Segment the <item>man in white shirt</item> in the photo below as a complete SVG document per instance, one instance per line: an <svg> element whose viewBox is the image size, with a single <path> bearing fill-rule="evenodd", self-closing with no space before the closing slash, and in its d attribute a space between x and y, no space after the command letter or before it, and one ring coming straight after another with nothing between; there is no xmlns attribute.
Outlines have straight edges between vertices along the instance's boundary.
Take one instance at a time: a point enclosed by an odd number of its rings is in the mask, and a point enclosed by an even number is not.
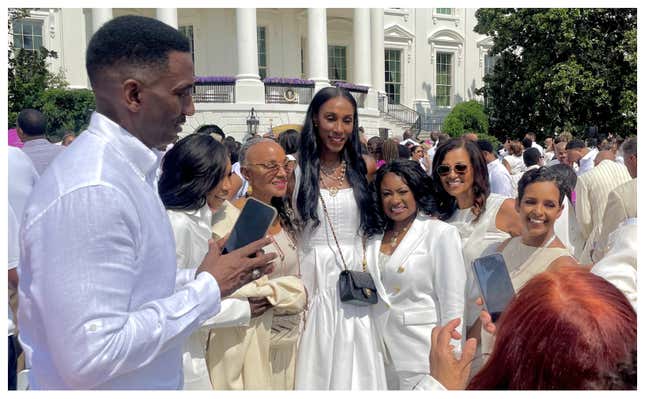
<svg viewBox="0 0 645 399"><path fill-rule="evenodd" d="M497 193L512 198L516 197L514 193L512 179L508 171L501 162L494 154L494 150L492 144L486 140L478 140L477 143L484 156L487 163L490 185L490 189L492 193Z"/></svg>
<svg viewBox="0 0 645 399"><path fill-rule="evenodd" d="M544 160L538 149L533 147L529 148L523 152L523 161L526 167L526 172L533 169L537 169L544 165Z"/></svg>
<svg viewBox="0 0 645 399"><path fill-rule="evenodd" d="M49 166L50 170L37 183L25 209L24 223L21 228L21 268L19 291L20 340L31 368L30 385L32 389L182 389L182 344L204 321L219 312L221 300L243 285L271 271L274 254L263 254L260 249L272 241L265 238L224 255L219 255L223 242L212 243L201 265L177 272L173 233L163 205L157 194L157 172L161 153L155 149L176 140L187 115L195 113L192 97L194 74L189 42L178 31L158 20L137 16L122 16L107 22L94 34L87 47L86 68L96 97L96 107L87 130Z"/></svg>
<svg viewBox="0 0 645 399"><path fill-rule="evenodd" d="M18 275L17 271L20 256L19 243L19 230L25 204L38 178L38 174L35 169L31 160L26 154L16 147L7 147L8 157L8 243L8 286L9 296L8 319L8 384L9 390L15 390L17 383L17 366L18 346L16 341L17 337L17 327L15 323L15 313L17 302Z"/></svg>
<svg viewBox="0 0 645 399"><path fill-rule="evenodd" d="M532 142L531 147L534 148L538 149L541 155L544 156L545 152L544 148L539 144L537 142L535 133L531 132L529 132L525 134L525 137L530 138Z"/></svg>
<svg viewBox="0 0 645 399"><path fill-rule="evenodd" d="M598 149L591 149L587 147L582 140L575 139L567 143L566 148L568 161L578 163L579 168L577 172L578 176L580 176L594 167L594 162L595 158L598 153Z"/></svg>

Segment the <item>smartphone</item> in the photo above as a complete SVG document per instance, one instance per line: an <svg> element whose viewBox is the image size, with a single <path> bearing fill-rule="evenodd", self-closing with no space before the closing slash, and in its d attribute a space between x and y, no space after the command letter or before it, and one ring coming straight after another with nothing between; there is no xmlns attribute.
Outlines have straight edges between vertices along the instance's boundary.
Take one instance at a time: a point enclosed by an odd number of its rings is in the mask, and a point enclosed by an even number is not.
<svg viewBox="0 0 645 399"><path fill-rule="evenodd" d="M493 323L499 318L515 294L515 292L503 257L499 252L491 255L486 256L475 259L473 266L474 271L484 303L484 308L491 316Z"/></svg>
<svg viewBox="0 0 645 399"><path fill-rule="evenodd" d="M227 240L223 250L223 255L245 246L265 236L269 228L274 221L277 215L277 210L273 207L251 197L249 197L246 202Z"/></svg>

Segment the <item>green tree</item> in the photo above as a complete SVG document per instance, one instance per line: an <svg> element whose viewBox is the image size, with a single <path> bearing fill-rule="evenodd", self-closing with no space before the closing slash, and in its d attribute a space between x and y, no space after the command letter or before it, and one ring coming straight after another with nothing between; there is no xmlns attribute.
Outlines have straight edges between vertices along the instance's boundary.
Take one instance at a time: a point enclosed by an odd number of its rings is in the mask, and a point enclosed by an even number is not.
<svg viewBox="0 0 645 399"><path fill-rule="evenodd" d="M495 42L489 53L497 59L492 73L484 77L484 86L477 93L485 95L491 130L497 137L510 136L517 137L528 131L535 131L541 139L545 134L568 129L580 136L588 126L597 126L601 132L611 132L623 135L636 134L636 9L615 8L609 9L499 9L480 9L476 12L477 22L474 31L492 37Z"/></svg>
<svg viewBox="0 0 645 399"><path fill-rule="evenodd" d="M453 137L457 137L466 132L473 132L487 134L489 129L488 119L484 111L483 105L474 100L457 104L446 117L442 125L442 131L449 134Z"/></svg>
<svg viewBox="0 0 645 399"><path fill-rule="evenodd" d="M48 121L47 130L48 137L54 141L61 140L66 130L71 130L77 132L84 130L87 126L89 121L89 117L95 106L95 99L92 91L87 89L76 89L72 90L64 89L48 89L43 93L41 110L46 116Z"/></svg>

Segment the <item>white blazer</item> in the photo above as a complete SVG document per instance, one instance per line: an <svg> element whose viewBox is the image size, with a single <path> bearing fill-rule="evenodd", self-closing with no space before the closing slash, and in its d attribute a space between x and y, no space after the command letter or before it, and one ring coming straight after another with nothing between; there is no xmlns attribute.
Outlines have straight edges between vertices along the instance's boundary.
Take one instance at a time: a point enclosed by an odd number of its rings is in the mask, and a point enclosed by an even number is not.
<svg viewBox="0 0 645 399"><path fill-rule="evenodd" d="M222 300L220 312L203 323L200 329L193 332L186 340L183 351L184 390L208 390L212 389L205 357L206 346L210 329L234 326L248 326L251 318L250 305L246 299L227 298ZM179 211L167 210L175 238L177 265L179 269L199 267L208 250L208 241L211 237L211 220L212 214L206 203L201 209L193 211Z"/></svg>
<svg viewBox="0 0 645 399"><path fill-rule="evenodd" d="M398 371L428 373L432 329L437 325L441 325L454 318L461 317L463 325L466 277L460 237L456 227L425 215L419 215L412 224L407 233L381 271L378 266L378 262L382 236L370 241L366 252L369 266L379 293L379 302L372 308L381 341L386 347L394 367ZM460 351L460 341L452 340L456 351ZM461 332L462 324L457 329Z"/></svg>

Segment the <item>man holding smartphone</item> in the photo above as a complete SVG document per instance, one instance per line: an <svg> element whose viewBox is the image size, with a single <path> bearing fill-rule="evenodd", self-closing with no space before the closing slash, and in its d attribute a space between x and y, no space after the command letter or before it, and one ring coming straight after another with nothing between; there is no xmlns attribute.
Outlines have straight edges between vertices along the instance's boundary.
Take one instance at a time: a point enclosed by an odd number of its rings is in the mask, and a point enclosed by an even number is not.
<svg viewBox="0 0 645 399"><path fill-rule="evenodd" d="M266 237L225 255L220 254L224 241L210 244L209 251L200 266L176 272L174 239L169 220L157 193L157 171L162 154L155 149L175 141L187 116L192 115L193 65L188 40L176 30L157 20L135 16L122 16L109 21L96 32L88 45L86 66L96 99L96 107L87 130L67 150L54 160L36 185L25 210L21 234L21 255L18 316L21 322L20 339L31 367L30 382L31 389L181 389L183 385L181 350L184 340L205 321L219 311L221 299L255 278L271 271L275 254L263 254L261 248L271 242Z"/></svg>

